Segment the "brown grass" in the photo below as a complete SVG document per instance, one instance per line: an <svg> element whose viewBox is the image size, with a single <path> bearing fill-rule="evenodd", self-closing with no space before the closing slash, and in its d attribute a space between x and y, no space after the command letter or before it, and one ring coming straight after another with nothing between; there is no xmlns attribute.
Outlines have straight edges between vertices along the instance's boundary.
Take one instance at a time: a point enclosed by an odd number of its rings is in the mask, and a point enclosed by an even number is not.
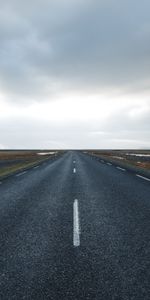
<svg viewBox="0 0 150 300"><path fill-rule="evenodd" d="M88 152L97 156L103 157L105 159L110 159L119 163L124 163L133 166L135 166L141 169L150 171L150 157L149 159L146 157L140 157L126 156L126 153L130 153L130 154L134 153L141 154L150 154L150 150L112 150L100 151L96 150L98 151L88 151Z"/></svg>
<svg viewBox="0 0 150 300"><path fill-rule="evenodd" d="M45 152L49 152L47 151L13 151L9 150L11 151L0 151L0 160L6 162L6 167L5 165L0 166L0 177L6 176L20 170L22 170L26 168L31 167L53 156L54 155L47 155L41 156L36 153ZM15 163L15 160L20 160L19 162L17 161ZM9 161L9 165L8 166L7 161ZM12 163L11 161L12 159Z"/></svg>

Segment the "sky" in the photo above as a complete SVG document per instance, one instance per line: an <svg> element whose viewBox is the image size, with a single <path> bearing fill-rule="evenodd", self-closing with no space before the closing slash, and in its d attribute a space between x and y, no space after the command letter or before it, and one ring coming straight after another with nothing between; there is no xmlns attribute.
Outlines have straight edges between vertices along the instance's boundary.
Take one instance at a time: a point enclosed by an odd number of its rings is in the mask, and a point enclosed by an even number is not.
<svg viewBox="0 0 150 300"><path fill-rule="evenodd" d="M150 9L150 0L141 1L133 0L25 0L0 0L0 132L0 149L103 149L146 149L150 148L150 19L149 15Z"/></svg>

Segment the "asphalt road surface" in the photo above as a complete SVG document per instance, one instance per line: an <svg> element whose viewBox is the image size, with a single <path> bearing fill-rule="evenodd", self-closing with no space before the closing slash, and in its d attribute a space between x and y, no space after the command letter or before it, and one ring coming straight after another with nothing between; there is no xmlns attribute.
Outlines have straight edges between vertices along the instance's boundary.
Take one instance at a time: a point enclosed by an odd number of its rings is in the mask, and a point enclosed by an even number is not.
<svg viewBox="0 0 150 300"><path fill-rule="evenodd" d="M84 299L107 300L111 299L118 300L150 300L150 181L135 174L106 163L97 161L88 155L75 151L69 151L53 162L48 161L25 172L19 173L1 182L0 187L0 300L42 299L77 300Z"/></svg>

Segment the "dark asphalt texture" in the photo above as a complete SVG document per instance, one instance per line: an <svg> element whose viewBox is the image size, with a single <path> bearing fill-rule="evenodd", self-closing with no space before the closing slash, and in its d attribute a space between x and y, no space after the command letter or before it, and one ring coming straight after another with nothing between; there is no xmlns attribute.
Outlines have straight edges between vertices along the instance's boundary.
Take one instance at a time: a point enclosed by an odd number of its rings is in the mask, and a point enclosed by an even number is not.
<svg viewBox="0 0 150 300"><path fill-rule="evenodd" d="M75 300L85 299L96 300L150 300L150 182L137 177L128 171L123 172L115 167L102 163L87 155L76 151L69 151L54 161L47 161L36 169L32 168L20 177L12 176L2 182L0 186L0 300L44 299ZM79 203L79 213L81 233L80 238L80 247L73 247L73 203L76 198ZM74 166L78 172L73 173Z"/></svg>

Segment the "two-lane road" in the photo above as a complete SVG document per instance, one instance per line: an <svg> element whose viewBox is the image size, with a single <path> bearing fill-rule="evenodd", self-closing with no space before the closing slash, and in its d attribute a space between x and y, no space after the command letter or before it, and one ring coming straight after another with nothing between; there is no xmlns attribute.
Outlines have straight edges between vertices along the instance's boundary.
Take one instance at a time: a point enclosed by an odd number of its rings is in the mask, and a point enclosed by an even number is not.
<svg viewBox="0 0 150 300"><path fill-rule="evenodd" d="M150 300L150 294L150 182L113 165L103 162L98 162L88 155L75 151L69 151L55 161L50 161L2 181L0 188L0 299L28 299L62 299L77 300L84 299L107 300L111 299L118 300Z"/></svg>

